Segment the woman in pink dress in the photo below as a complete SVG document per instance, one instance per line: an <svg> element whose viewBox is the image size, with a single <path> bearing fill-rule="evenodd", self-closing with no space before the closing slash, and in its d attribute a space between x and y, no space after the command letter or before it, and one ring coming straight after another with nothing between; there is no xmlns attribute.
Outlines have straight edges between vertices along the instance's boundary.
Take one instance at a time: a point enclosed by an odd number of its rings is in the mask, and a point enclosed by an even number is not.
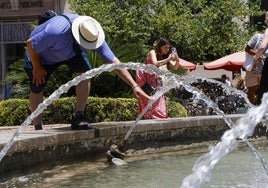
<svg viewBox="0 0 268 188"><path fill-rule="evenodd" d="M179 67L179 59L178 55L176 51L171 52L170 48L170 44L168 40L164 38L159 38L161 39L157 40L155 44L153 49L149 51L144 62L146 64L152 64L160 68L172 69L177 70ZM168 116L165 101L165 96L163 95L156 101L144 115L144 119L153 119L168 118ZM158 78L158 76L154 74L149 74L142 70L137 70L136 75L136 81L138 85L142 88L144 87L142 87L146 82L154 88L158 89L162 86L161 82ZM138 113L140 114L144 108L145 108L148 103L148 99L144 98L145 97L140 96L138 100Z"/></svg>

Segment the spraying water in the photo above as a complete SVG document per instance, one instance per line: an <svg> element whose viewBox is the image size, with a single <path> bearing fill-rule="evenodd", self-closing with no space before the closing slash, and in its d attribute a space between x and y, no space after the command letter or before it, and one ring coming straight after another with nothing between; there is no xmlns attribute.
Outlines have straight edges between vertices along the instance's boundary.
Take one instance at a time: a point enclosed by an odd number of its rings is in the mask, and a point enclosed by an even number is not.
<svg viewBox="0 0 268 188"><path fill-rule="evenodd" d="M51 103L59 98L62 94L67 92L72 86L75 86L81 82L81 81L92 78L106 71L110 72L116 69L125 69L125 68L138 70L139 69L146 69L147 72L153 74L159 72L158 68L154 67L153 65L149 65L147 66L143 64L135 63L130 63L128 64L106 64L94 69L88 71L81 75L76 77L70 81L65 84L62 85L55 91L46 99L41 103L38 106L26 119L21 125L18 129L13 135L10 140L4 147L1 151L0 154L0 162L1 162L3 158L14 143L16 139L32 121L46 109ZM152 105L153 101L149 103ZM147 108L148 110L149 106L149 104ZM156 100L158 99L153 99ZM146 112L145 110L144 113ZM141 117L143 116L138 116Z"/></svg>
<svg viewBox="0 0 268 188"><path fill-rule="evenodd" d="M191 187L195 188L200 186L201 184L209 181L210 177L210 173L213 168L218 161L224 156L235 149L237 145L237 139L242 139L256 158L260 163L268 176L268 167L266 162L263 158L257 151L253 145L246 138L252 135L256 125L264 119L267 113L263 108L267 108L266 106L262 107L254 107L248 100L245 94L242 95L250 106L252 107L245 116L245 117L240 119L237 124L234 124L230 118L226 116L222 110L209 98L201 91L193 87L189 84L187 82L183 83L183 81L178 82L177 80L179 80L176 75L172 75L176 79L172 79L168 76L170 82L165 84L174 84L177 86L182 86L188 91L194 94L197 99L205 101L207 105L213 109L218 115L221 115L226 123L231 129L224 134L220 142L216 146L211 148L209 153L201 157L196 163L193 169L193 174L185 178L183 182L182 187L188 188ZM235 91L233 88L224 86L226 88ZM266 97L262 100L266 102ZM258 114L258 118L255 118L256 114ZM261 109L262 113L258 113ZM250 113L252 115L247 116ZM217 83L217 81L214 82ZM253 110L254 114L252 112Z"/></svg>
<svg viewBox="0 0 268 188"><path fill-rule="evenodd" d="M132 69L137 70L141 69L146 71L147 73L159 75L166 80L163 87L155 94L146 107L138 117L126 135L124 139L127 140L131 134L137 123L152 104L162 95L173 88L182 86L188 91L194 94L195 97L206 102L217 114L222 116L224 120L231 129L225 132L220 141L216 146L210 148L210 152L199 158L193 169L193 173L184 179L182 187L198 187L203 183L208 182L210 177L210 172L220 159L236 148L238 138L243 140L245 142L252 152L262 165L268 175L266 163L253 146L247 141L247 137L252 135L256 125L264 118L267 113L267 102L263 102L259 107L254 107L248 111L246 115L235 124L218 108L218 106L201 91L190 85L193 81L197 80L197 78L185 78L175 75L168 71L160 69L152 65L148 65L137 63L127 63L125 64L111 64L103 65L98 68L92 69L61 86L39 105L35 111L31 113L14 134L10 140L0 152L0 162L14 143L17 137L24 131L25 127L31 123L33 119L43 112L51 103L59 98L62 94L67 92L69 88L76 85L85 79L89 79L105 71L112 71L115 69ZM268 96L264 95L264 101L268 101Z"/></svg>
<svg viewBox="0 0 268 188"><path fill-rule="evenodd" d="M251 122L246 120L249 125L245 124L241 130L237 130L237 128L230 118L224 114L224 112L209 98L201 91L193 87L189 84L190 83L197 78L187 79L188 81L183 80L182 78L176 75L172 74L168 72L163 72L155 70L156 75L162 75L166 81L163 88L158 92L154 96L154 100L150 101L146 107L139 116L129 130L124 139L127 140L131 133L134 129L138 121L153 103L156 100L163 94L171 89L175 87L183 86L186 90L194 94L197 99L205 101L207 105L213 109L218 115L221 115L226 123L231 129L235 133L235 137L231 137L234 138L230 140L229 138L223 139L225 142L220 146L219 151L213 150L209 153L207 157L203 156L198 160L193 170L195 174L186 178L185 179L182 186L186 188L191 187L199 187L203 183L208 182L210 178L210 172L218 161L224 156L235 149L237 145L237 138L241 139L245 142L249 149L260 163L268 176L268 169L266 161L263 158L257 151L253 145L246 138L252 135L256 125L260 122L263 118L258 119L257 122ZM249 101L244 93L242 96L249 105L249 106L253 107ZM230 87L230 90L235 91L234 89ZM244 130L246 132L240 132ZM148 69L143 69L146 71ZM205 171L202 169L207 169ZM197 166L201 168L195 167ZM217 81L214 82L217 83Z"/></svg>
<svg viewBox="0 0 268 188"><path fill-rule="evenodd" d="M215 146L210 148L210 152L200 157L196 163L193 168L193 173L184 179L182 186L184 188L199 187L203 183L207 183L210 178L210 172L214 167L217 162L224 156L230 152L236 147L237 143L237 139L241 139L245 141L248 136L251 136L256 125L266 116L268 104L267 103L268 98L268 94L264 94L263 101L260 106L249 109L247 113L243 117L237 121L236 125L231 129L225 132L223 136L221 137L221 141ZM264 160L258 155L256 156L255 149L252 151L256 157L260 159L263 163L262 164L267 174L267 166ZM248 140L246 143L249 144ZM251 144L249 145L252 149Z"/></svg>

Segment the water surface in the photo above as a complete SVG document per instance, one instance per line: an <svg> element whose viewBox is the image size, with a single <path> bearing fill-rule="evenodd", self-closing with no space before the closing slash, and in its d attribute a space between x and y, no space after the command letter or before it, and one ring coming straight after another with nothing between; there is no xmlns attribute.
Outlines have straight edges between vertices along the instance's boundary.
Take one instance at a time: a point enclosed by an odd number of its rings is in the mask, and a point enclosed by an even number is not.
<svg viewBox="0 0 268 188"><path fill-rule="evenodd" d="M94 162L84 162L63 166L58 166L53 169L44 171L39 173L34 173L14 178L5 182L0 184L0 187L12 187L16 188L29 187L53 187L58 188L62 187L71 188L75 187L90 188L116 188L120 187L129 188L176 188L180 187L184 178L190 174L195 162L202 154L187 154L169 153L168 155L164 154L155 154L149 157L143 157L126 158L128 164L124 166L117 166L107 163L104 158ZM266 173L259 163L249 150L246 149L242 150L237 150L222 158L212 171L210 182L200 187L205 188L228 188L232 187L243 188L263 188L268 187L268 178ZM259 151L265 159L268 159L268 152L266 148Z"/></svg>

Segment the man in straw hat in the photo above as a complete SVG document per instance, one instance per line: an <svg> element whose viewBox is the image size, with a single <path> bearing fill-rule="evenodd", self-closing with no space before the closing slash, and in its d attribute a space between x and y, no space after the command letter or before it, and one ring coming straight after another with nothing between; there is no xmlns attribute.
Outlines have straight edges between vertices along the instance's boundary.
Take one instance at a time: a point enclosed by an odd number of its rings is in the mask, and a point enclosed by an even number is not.
<svg viewBox="0 0 268 188"><path fill-rule="evenodd" d="M105 63L120 63L120 61L111 50L105 40L105 34L100 24L93 18L89 16L80 16L76 14L67 14L65 15L56 15L37 26L31 33L29 38L26 43L27 48L25 57L24 68L30 79L30 108L32 112L36 109L39 104L43 102L43 90L50 76L60 65L65 64L68 66L71 71L76 73L79 75L91 69L92 69L90 63L85 54L84 50L94 50L99 54ZM76 111L71 124L71 129L76 130L86 130L91 128L91 126L86 120L84 112L90 88L90 80L83 80L76 87ZM134 94L137 98L141 95L150 98L139 87L127 70L121 69L123 70L115 70L116 74L128 84L132 87ZM42 130L41 118L41 114L33 120L35 130Z"/></svg>

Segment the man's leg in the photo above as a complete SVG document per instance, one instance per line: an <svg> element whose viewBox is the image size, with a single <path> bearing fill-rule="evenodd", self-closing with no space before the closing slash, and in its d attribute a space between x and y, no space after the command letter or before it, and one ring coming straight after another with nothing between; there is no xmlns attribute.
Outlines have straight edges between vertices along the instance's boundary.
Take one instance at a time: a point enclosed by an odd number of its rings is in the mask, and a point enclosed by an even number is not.
<svg viewBox="0 0 268 188"><path fill-rule="evenodd" d="M90 79L82 81L76 86L76 111L73 120L72 119L71 129L78 130L87 130L91 128L91 126L86 120L86 116L85 118L84 112L89 94L90 90Z"/></svg>
<svg viewBox="0 0 268 188"><path fill-rule="evenodd" d="M268 91L268 73L267 75L268 69L268 58L266 58L263 68L262 72L259 86L258 91L257 99L256 104L259 105L261 104L261 100L263 96L264 93Z"/></svg>
<svg viewBox="0 0 268 188"><path fill-rule="evenodd" d="M249 101L253 104L255 104L255 100L256 86L252 86L254 87L248 87L248 94L247 94Z"/></svg>
<svg viewBox="0 0 268 188"><path fill-rule="evenodd" d="M89 78L88 80L81 81L76 87L76 111L84 111L86 106L87 101L89 94L90 90L90 86L91 82Z"/></svg>
<svg viewBox="0 0 268 188"><path fill-rule="evenodd" d="M43 102L43 92L38 93L30 92L29 103L30 101L30 108L31 112L35 111L39 104ZM33 121L34 127L35 125L35 130L42 130L42 114L41 114L37 116Z"/></svg>
<svg viewBox="0 0 268 188"><path fill-rule="evenodd" d="M79 83L76 87L76 106L75 104L76 111L73 119L71 125L71 129L78 130L86 130L91 128L91 125L86 121L86 117L84 113L88 98L90 89L90 79L86 80L84 80ZM86 55L83 51L83 53L77 55L71 59L65 62L67 64L71 71L76 73L79 75L91 69L92 67L86 56Z"/></svg>
<svg viewBox="0 0 268 188"><path fill-rule="evenodd" d="M29 78L30 89L31 91L29 97L30 108L31 112L35 111L39 104L43 102L43 91L46 84L47 83L42 84L38 86L37 86L33 83L32 66L27 65L29 66L25 67L24 68L24 69ZM37 130L42 130L42 114L40 114L40 115L36 117L33 121L33 123L36 131ZM47 70L46 68L47 74L46 79L46 83L50 75L50 71L49 73ZM30 62L27 63L30 64Z"/></svg>

